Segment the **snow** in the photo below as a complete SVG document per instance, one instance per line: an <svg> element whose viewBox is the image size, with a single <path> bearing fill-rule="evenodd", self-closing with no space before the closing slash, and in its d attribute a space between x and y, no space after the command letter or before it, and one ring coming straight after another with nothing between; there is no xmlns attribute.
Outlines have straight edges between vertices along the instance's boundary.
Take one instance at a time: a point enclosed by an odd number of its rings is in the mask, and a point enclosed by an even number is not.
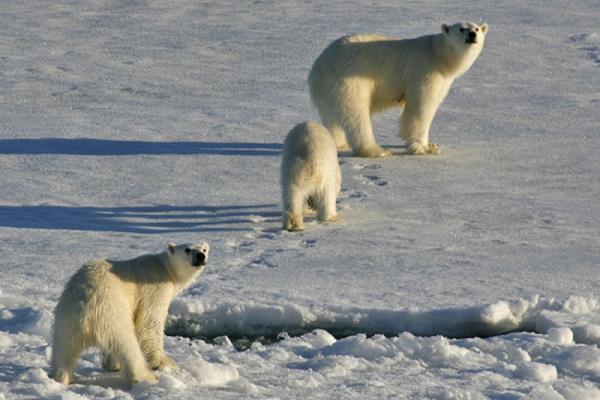
<svg viewBox="0 0 600 400"><path fill-rule="evenodd" d="M38 3L27 1L4 1L0 10L0 167L0 399L320 398L499 399L600 399L600 304L596 280L600 254L600 177L598 115L600 100L600 44L596 1L581 0L566 7L564 2L444 2L429 0L413 4L358 0L334 2L208 1L203 2L135 0ZM485 48L473 68L454 84L433 123L431 136L444 153L437 157L405 157L397 131L398 112L387 112L373 119L377 139L397 154L385 159L361 159L340 155L343 185L338 207L343 220L329 225L309 221L303 233L280 232L278 168L283 137L298 121L319 119L309 100L306 78L312 62L330 41L347 33L370 32L405 37L437 32L442 24L461 20L485 21L491 25ZM97 351L86 352L78 362L75 384L65 387L47 377L53 309L66 281L85 261L97 258L124 259L162 250L167 242L205 241L211 243L211 260L205 273L171 305L164 348L178 366L160 373L157 385L139 384L128 390L119 374L103 372Z"/></svg>

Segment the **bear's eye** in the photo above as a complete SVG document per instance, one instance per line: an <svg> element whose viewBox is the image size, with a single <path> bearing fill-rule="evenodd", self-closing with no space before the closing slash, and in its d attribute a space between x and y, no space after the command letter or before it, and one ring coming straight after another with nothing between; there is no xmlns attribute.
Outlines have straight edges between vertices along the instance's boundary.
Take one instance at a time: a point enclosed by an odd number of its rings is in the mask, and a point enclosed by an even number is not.
<svg viewBox="0 0 600 400"><path fill-rule="evenodd" d="M479 28L475 28L475 31L478 32Z"/></svg>
<svg viewBox="0 0 600 400"><path fill-rule="evenodd" d="M459 32L464 32L465 30L465 29L461 27L459 30L461 31Z"/></svg>
<svg viewBox="0 0 600 400"><path fill-rule="evenodd" d="M186 254L188 254L192 251L191 250L190 248L186 248L185 251Z"/></svg>

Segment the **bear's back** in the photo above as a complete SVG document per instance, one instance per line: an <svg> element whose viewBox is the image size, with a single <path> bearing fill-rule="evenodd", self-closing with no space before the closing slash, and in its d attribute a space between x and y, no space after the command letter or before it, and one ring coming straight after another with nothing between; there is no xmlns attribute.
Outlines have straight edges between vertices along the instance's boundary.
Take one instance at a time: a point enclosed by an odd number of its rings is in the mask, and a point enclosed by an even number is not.
<svg viewBox="0 0 600 400"><path fill-rule="evenodd" d="M289 182L306 179L315 180L320 180L323 176L323 172L331 169L337 167L337 151L334 140L328 130L323 126L315 122L304 122L295 126L288 134L284 142L283 148L282 167L281 171L282 185L286 186Z"/></svg>
<svg viewBox="0 0 600 400"><path fill-rule="evenodd" d="M77 308L84 308L98 297L106 296L109 289L107 282L107 277L110 273L111 265L106 260L101 259L90 261L84 264L68 281L57 305L57 312L77 312Z"/></svg>
<svg viewBox="0 0 600 400"><path fill-rule="evenodd" d="M327 97L327 92L340 90L349 82L357 80L369 84L381 81L402 81L409 78L406 75L411 65L417 64L423 72L428 71L432 68L431 58L434 57L432 45L432 39L436 35L429 35L406 39L398 39L388 36L373 34L355 34L340 38L331 43L316 59L309 74L309 84L312 98L319 97L321 92ZM395 87L390 89L397 91Z"/></svg>
<svg viewBox="0 0 600 400"><path fill-rule="evenodd" d="M309 121L298 124L288 133L283 145L283 155L284 159L298 158L307 159L314 158L320 152L326 150L336 150L334 142L329 132L325 127L318 123Z"/></svg>
<svg viewBox="0 0 600 400"><path fill-rule="evenodd" d="M355 43L380 42L384 42L388 41L397 40L397 39L384 35L374 34L360 33L362 34L355 34L344 36L333 42L334 43L339 42L339 44L343 45L351 43Z"/></svg>

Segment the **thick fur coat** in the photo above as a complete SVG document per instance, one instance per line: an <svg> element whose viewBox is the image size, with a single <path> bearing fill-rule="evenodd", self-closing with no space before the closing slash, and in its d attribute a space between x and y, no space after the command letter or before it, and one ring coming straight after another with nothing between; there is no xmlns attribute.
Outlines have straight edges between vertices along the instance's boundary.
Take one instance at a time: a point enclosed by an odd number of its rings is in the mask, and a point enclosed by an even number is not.
<svg viewBox="0 0 600 400"><path fill-rule="evenodd" d="M315 61L308 77L311 98L319 113L323 124L333 135L338 149L351 148L355 156L366 157L379 157L389 155L389 151L378 145L374 136L371 120L373 114L395 106L403 107L400 135L407 142L409 154L440 154L439 146L429 143L429 129L435 114L455 79L467 71L480 54L488 29L488 24L458 23L451 26L443 25L441 33L409 39L399 40L384 36L363 34L343 37L330 44Z"/></svg>
<svg viewBox="0 0 600 400"><path fill-rule="evenodd" d="M83 350L90 347L98 347L102 353L104 366L109 370L123 370L129 384L144 381L155 382L156 378L151 370L166 368L174 363L163 351L164 326L170 302L177 294L191 283L196 276L202 272L208 259L209 245L204 243L199 245L186 244L177 246L170 243L164 253L144 255L130 260L119 261L97 260L87 263L69 279L56 307L53 331L53 349L50 375L60 383L69 384L72 380L76 361Z"/></svg>
<svg viewBox="0 0 600 400"><path fill-rule="evenodd" d="M316 208L317 216L320 221L334 221L338 219L338 215L336 211L336 200L341 187L341 176L335 143L326 128L316 122L304 122L294 127L288 134L283 145L283 154L281 166L281 181L283 212L283 229L295 231L304 229L303 214L307 209L309 200L312 207Z"/></svg>

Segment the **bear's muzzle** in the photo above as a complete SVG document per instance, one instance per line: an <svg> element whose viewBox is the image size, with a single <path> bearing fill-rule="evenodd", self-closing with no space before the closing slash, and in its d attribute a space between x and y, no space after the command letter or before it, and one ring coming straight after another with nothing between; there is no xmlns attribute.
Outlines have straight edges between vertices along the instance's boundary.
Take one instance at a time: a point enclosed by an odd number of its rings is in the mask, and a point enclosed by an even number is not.
<svg viewBox="0 0 600 400"><path fill-rule="evenodd" d="M207 257L203 252L199 252L195 254L193 259L192 266L193 266L197 267L206 265L207 261Z"/></svg>
<svg viewBox="0 0 600 400"><path fill-rule="evenodd" d="M470 31L465 41L467 43L477 43L477 36L476 32L472 31Z"/></svg>

